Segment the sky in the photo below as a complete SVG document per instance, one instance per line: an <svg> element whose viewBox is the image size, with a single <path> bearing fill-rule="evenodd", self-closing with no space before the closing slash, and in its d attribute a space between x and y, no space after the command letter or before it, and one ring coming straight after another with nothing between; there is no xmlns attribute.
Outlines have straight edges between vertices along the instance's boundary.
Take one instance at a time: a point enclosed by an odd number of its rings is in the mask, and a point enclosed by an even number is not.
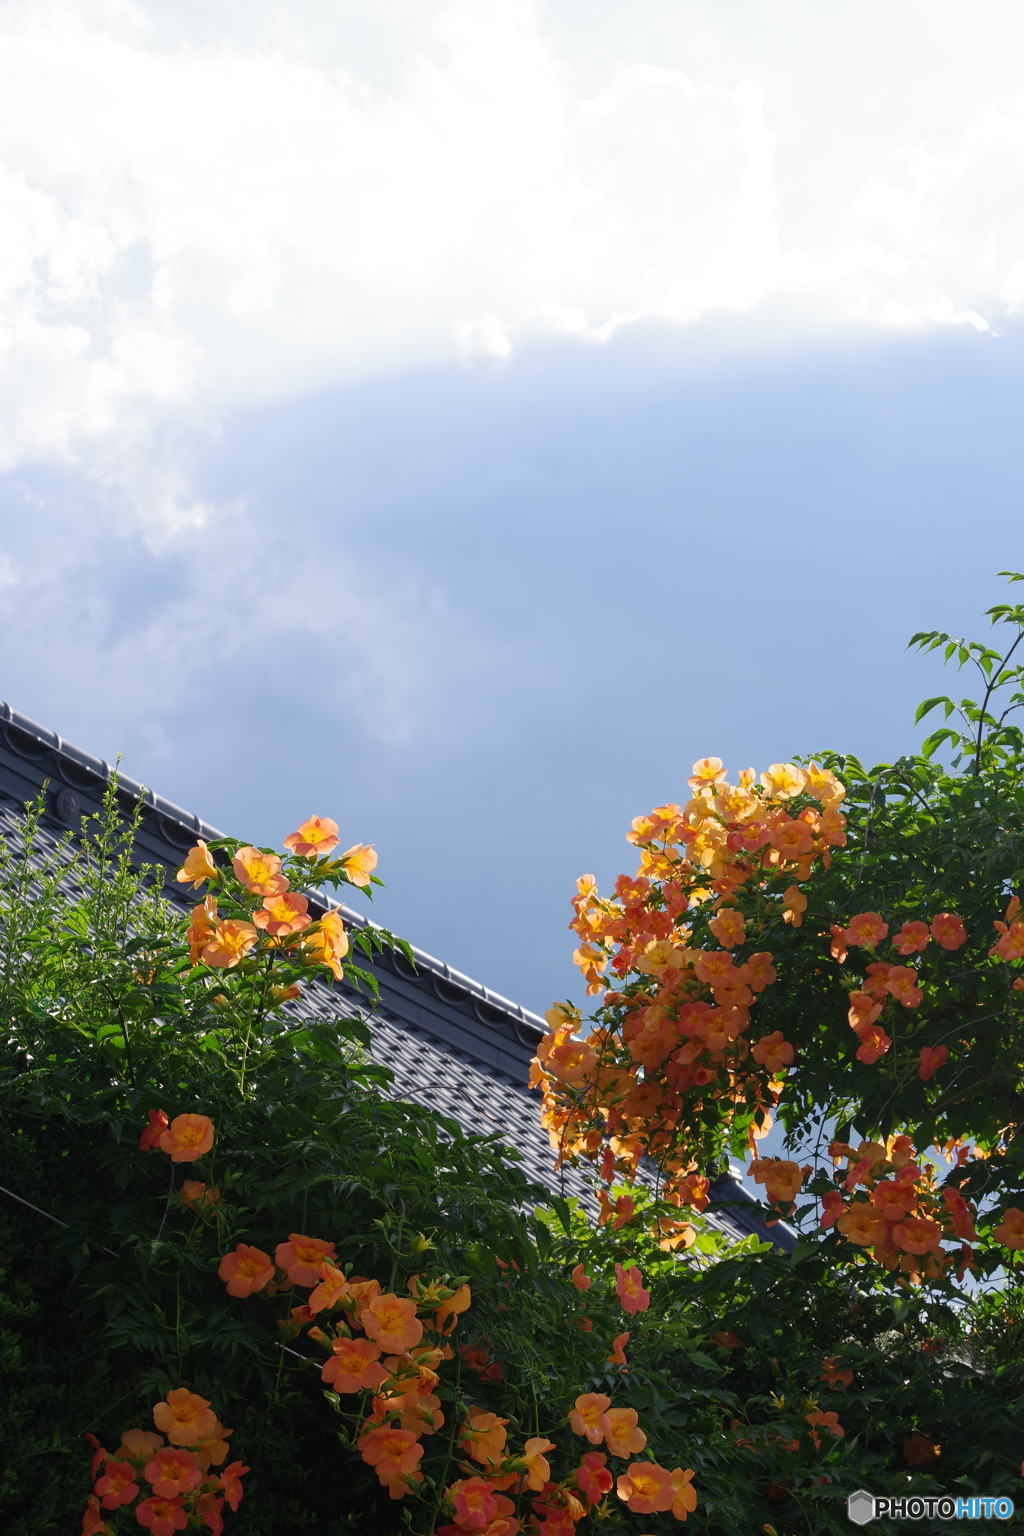
<svg viewBox="0 0 1024 1536"><path fill-rule="evenodd" d="M625 830L650 805L683 798L692 760L713 752L734 771L831 746L877 762L914 747L913 706L938 687L937 665L905 649L918 628L984 633L983 610L1004 596L999 570L1023 568L1024 238L1024 13L1010 1L870 0L851 8L781 0L548 0L169 1L0 3L0 698L229 832L274 845L311 811L336 818L345 842L373 841L381 856L376 915L420 947L533 1010L579 993L566 926L576 875L631 868Z"/></svg>

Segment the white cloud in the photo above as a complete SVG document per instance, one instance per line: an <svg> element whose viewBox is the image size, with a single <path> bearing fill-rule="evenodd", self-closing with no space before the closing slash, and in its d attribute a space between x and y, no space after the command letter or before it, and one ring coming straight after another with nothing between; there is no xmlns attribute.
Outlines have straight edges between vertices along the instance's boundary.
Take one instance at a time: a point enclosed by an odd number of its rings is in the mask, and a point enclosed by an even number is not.
<svg viewBox="0 0 1024 1536"><path fill-rule="evenodd" d="M122 490L154 537L204 516L188 495L187 452L153 448L168 420L211 431L225 410L352 378L456 357L504 358L528 336L555 330L599 341L642 316L684 325L716 310L751 311L781 297L827 324L993 327L1021 309L1024 278L1024 98L1015 75L1024 17L1014 0L997 0L966 15L952 0L869 0L855 8L822 8L817 0L637 3L626 13L617 0L364 0L344 8L312 0L144 4L34 1L0 7L0 464L62 456Z"/></svg>

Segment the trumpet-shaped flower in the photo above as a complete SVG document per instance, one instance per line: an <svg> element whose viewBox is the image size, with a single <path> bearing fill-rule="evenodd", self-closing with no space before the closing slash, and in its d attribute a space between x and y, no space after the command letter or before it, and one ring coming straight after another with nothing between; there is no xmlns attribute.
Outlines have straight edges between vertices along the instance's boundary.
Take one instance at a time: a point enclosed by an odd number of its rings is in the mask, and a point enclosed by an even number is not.
<svg viewBox="0 0 1024 1536"><path fill-rule="evenodd" d="M387 1486L392 1498L400 1498L410 1490L405 1480L410 1477L416 1482L423 1480L417 1469L424 1449L411 1431L382 1427L373 1429L362 1435L357 1442L363 1461L374 1468L382 1485Z"/></svg>
<svg viewBox="0 0 1024 1536"><path fill-rule="evenodd" d="M995 945L994 950L1004 961L1011 962L1024 957L1024 921L1014 921L1007 929L1005 924L996 924L1002 932L1002 936Z"/></svg>
<svg viewBox="0 0 1024 1536"><path fill-rule="evenodd" d="M723 767L721 759L716 757L706 757L694 763L692 774L687 781L689 787L698 790L720 783L726 779L726 772Z"/></svg>
<svg viewBox="0 0 1024 1536"><path fill-rule="evenodd" d="M364 887L369 885L371 876L378 863L378 857L372 845L354 845L339 856L338 860L353 885Z"/></svg>
<svg viewBox="0 0 1024 1536"><path fill-rule="evenodd" d="M888 934L888 926L878 913L868 912L854 915L845 931L846 942L850 945L874 949Z"/></svg>
<svg viewBox="0 0 1024 1536"><path fill-rule="evenodd" d="M135 1512L138 1524L150 1530L153 1536L174 1536L174 1532L187 1529L188 1515L180 1498L167 1498L151 1497L139 1504Z"/></svg>
<svg viewBox="0 0 1024 1536"><path fill-rule="evenodd" d="M630 1511L644 1514L670 1510L677 1494L670 1473L655 1463L645 1462L634 1462L629 1465L626 1472L617 1478L617 1496L625 1502Z"/></svg>
<svg viewBox="0 0 1024 1536"><path fill-rule="evenodd" d="M623 1367L627 1364L624 1349L630 1338L629 1331L618 1334L613 1341L612 1354L607 1358L607 1362Z"/></svg>
<svg viewBox="0 0 1024 1536"><path fill-rule="evenodd" d="M856 1028L860 1044L855 1054L858 1060L870 1065L876 1063L891 1047L892 1041L878 1024L861 1024Z"/></svg>
<svg viewBox="0 0 1024 1536"><path fill-rule="evenodd" d="M739 911L729 908L722 908L715 917L709 921L709 929L725 948L730 949L743 942L745 935L745 919Z"/></svg>
<svg viewBox="0 0 1024 1536"><path fill-rule="evenodd" d="M322 1379L329 1384L340 1394L373 1390L387 1380L389 1373L380 1362L381 1348L370 1339L341 1337L332 1341L332 1357L326 1361L322 1369Z"/></svg>
<svg viewBox="0 0 1024 1536"><path fill-rule="evenodd" d="M770 836L770 844L785 860L796 862L806 857L813 849L813 832L805 821L783 816L772 828Z"/></svg>
<svg viewBox="0 0 1024 1536"><path fill-rule="evenodd" d="M457 1317L468 1310L471 1304L471 1287L465 1283L455 1289L450 1297L440 1302L435 1314L435 1330L440 1333L449 1333L453 1330Z"/></svg>
<svg viewBox="0 0 1024 1536"><path fill-rule="evenodd" d="M573 1269L570 1277L574 1285L581 1291L585 1291L590 1289L593 1282L586 1274L582 1263L578 1263Z"/></svg>
<svg viewBox="0 0 1024 1536"><path fill-rule="evenodd" d="M213 1123L206 1115L190 1114L178 1115L162 1133L158 1141L159 1149L170 1155L172 1162L179 1163L196 1161L212 1148L215 1134Z"/></svg>
<svg viewBox="0 0 1024 1536"><path fill-rule="evenodd" d="M118 1452L118 1459L131 1461L135 1463L151 1460L154 1453L164 1446L164 1437L151 1431L134 1428L123 1433L121 1445Z"/></svg>
<svg viewBox="0 0 1024 1536"><path fill-rule="evenodd" d="M650 1301L650 1291L644 1288L641 1272L635 1265L626 1270L616 1262L615 1269L616 1279L615 1288L624 1310L631 1315L648 1310Z"/></svg>
<svg viewBox="0 0 1024 1536"><path fill-rule="evenodd" d="M139 1137L139 1149L143 1151L151 1150L154 1146L158 1146L163 1133L169 1125L168 1117L164 1110L147 1110L148 1124Z"/></svg>
<svg viewBox="0 0 1024 1536"><path fill-rule="evenodd" d="M1003 1246L1011 1250L1018 1250L1024 1248L1024 1212L1015 1207L1009 1207L1004 1211L1002 1222L993 1228L993 1236Z"/></svg>
<svg viewBox="0 0 1024 1536"><path fill-rule="evenodd" d="M106 1462L103 1473L94 1485L94 1493L101 1498L103 1509L113 1509L132 1502L139 1492L135 1468L129 1463L111 1459Z"/></svg>
<svg viewBox="0 0 1024 1536"><path fill-rule="evenodd" d="M768 1035L763 1036L752 1048L751 1053L755 1061L765 1066L768 1071L775 1074L794 1061L794 1046L785 1040L781 1031L777 1030Z"/></svg>
<svg viewBox="0 0 1024 1536"><path fill-rule="evenodd" d="M792 764L775 763L770 765L767 771L761 774L760 781L772 799L780 800L791 799L805 791L808 773Z"/></svg>
<svg viewBox="0 0 1024 1536"><path fill-rule="evenodd" d="M176 882L190 884L197 890L204 882L217 880L219 872L207 845L203 840L199 840L195 846L187 854L183 865L176 874Z"/></svg>
<svg viewBox="0 0 1024 1536"><path fill-rule="evenodd" d="M321 1279L321 1268L325 1261L337 1260L336 1246L324 1240L291 1233L288 1242L278 1244L275 1251L275 1260L277 1267L284 1271L292 1283L307 1287L315 1287Z"/></svg>
<svg viewBox="0 0 1024 1536"><path fill-rule="evenodd" d="M613 1476L606 1466L607 1458L604 1453L588 1452L582 1458L576 1473L577 1485L591 1506L601 1503L602 1498L613 1488Z"/></svg>
<svg viewBox="0 0 1024 1536"><path fill-rule="evenodd" d="M885 984L887 991L906 1007L915 1008L919 1006L923 995L921 989L917 986L918 972L912 967L890 967Z"/></svg>
<svg viewBox="0 0 1024 1536"><path fill-rule="evenodd" d="M459 1432L459 1442L472 1458L489 1470L494 1470L500 1465L506 1453L507 1419L499 1418L495 1414L473 1410L467 1423L462 1426Z"/></svg>
<svg viewBox="0 0 1024 1536"><path fill-rule="evenodd" d="M892 1226L892 1238L900 1249L909 1254L921 1256L939 1249L943 1232L936 1222L924 1217L908 1217Z"/></svg>
<svg viewBox="0 0 1024 1536"><path fill-rule="evenodd" d="M102 1518L100 1502L99 1498L93 1495L89 1499L82 1517L81 1536L113 1536L112 1528Z"/></svg>
<svg viewBox="0 0 1024 1536"><path fill-rule="evenodd" d="M218 1498L214 1490L201 1495L195 1502L195 1513L203 1522L206 1528L212 1532L214 1536L222 1536L224 1524L221 1512L225 1500Z"/></svg>
<svg viewBox="0 0 1024 1536"><path fill-rule="evenodd" d="M342 1272L325 1260L320 1267L320 1282L311 1293L308 1302L311 1312L329 1311L339 1304L351 1294L352 1288L349 1281Z"/></svg>
<svg viewBox="0 0 1024 1536"><path fill-rule="evenodd" d="M266 897L287 892L289 885L287 877L281 874L281 858L273 853L265 852L250 845L239 849L232 861L234 871L239 881L250 894Z"/></svg>
<svg viewBox="0 0 1024 1536"><path fill-rule="evenodd" d="M932 938L928 925L924 921L907 921L893 939L893 945L901 956L907 956L924 950Z"/></svg>
<svg viewBox="0 0 1024 1536"><path fill-rule="evenodd" d="M224 1493L227 1502L232 1511L237 1511L238 1505L243 1495L243 1487L240 1479L251 1470L239 1461L235 1461L225 1468L220 1478L220 1486Z"/></svg>
<svg viewBox="0 0 1024 1536"><path fill-rule="evenodd" d="M555 1443L543 1437L532 1437L525 1442L522 1457L526 1464L527 1472L526 1486L533 1491L541 1491L550 1479L550 1466L545 1453L555 1449Z"/></svg>
<svg viewBox="0 0 1024 1536"><path fill-rule="evenodd" d="M608 1427L605 1432L605 1440L609 1454L623 1459L640 1452L645 1448L647 1438L645 1432L638 1427L638 1415L636 1410L609 1408L605 1415Z"/></svg>
<svg viewBox="0 0 1024 1536"><path fill-rule="evenodd" d="M196 1456L188 1450L173 1446L159 1450L144 1469L144 1476L153 1487L154 1495L161 1498L172 1498L192 1492L202 1482L203 1474Z"/></svg>
<svg viewBox="0 0 1024 1536"><path fill-rule="evenodd" d="M796 885L791 885L783 894L783 920L796 928L802 926L803 914L807 907L807 899Z"/></svg>
<svg viewBox="0 0 1024 1536"><path fill-rule="evenodd" d="M200 958L204 964L212 968L230 969L238 965L258 941L258 930L250 923L235 918L215 923L211 939L202 949Z"/></svg>
<svg viewBox="0 0 1024 1536"><path fill-rule="evenodd" d="M497 1514L498 1507L494 1489L491 1483L483 1478L475 1477L459 1481L449 1490L456 1514L457 1526L466 1531L484 1532Z"/></svg>
<svg viewBox="0 0 1024 1536"><path fill-rule="evenodd" d="M837 1223L838 1228L849 1241L859 1246L870 1247L881 1241L887 1240L886 1224L883 1216L875 1207L863 1201L854 1201L839 1217Z"/></svg>
<svg viewBox="0 0 1024 1536"><path fill-rule="evenodd" d="M937 943L944 949L955 950L963 946L968 939L962 919L952 913L937 913L931 924L931 932Z"/></svg>
<svg viewBox="0 0 1024 1536"><path fill-rule="evenodd" d="M921 1049L919 1061L918 1074L922 1081L929 1081L936 1070L940 1068L948 1058L948 1048L941 1045L934 1048L925 1046Z"/></svg>
<svg viewBox="0 0 1024 1536"><path fill-rule="evenodd" d="M153 1417L157 1428L163 1432L172 1445L189 1447L195 1445L197 1441L208 1437L217 1425L216 1415L211 1411L209 1402L186 1388L179 1388L169 1391L165 1400L156 1404L153 1409Z"/></svg>
<svg viewBox="0 0 1024 1536"><path fill-rule="evenodd" d="M228 1294L239 1297L247 1297L263 1289L274 1276L274 1267L269 1256L261 1250L240 1242L233 1253L226 1254L221 1260L218 1269L218 1277L227 1283Z"/></svg>
<svg viewBox="0 0 1024 1536"><path fill-rule="evenodd" d="M360 1313L360 1321L368 1337L377 1342L382 1350L398 1354L412 1348L420 1342L423 1334L423 1325L416 1315L416 1301L389 1293L375 1296Z"/></svg>
<svg viewBox="0 0 1024 1536"><path fill-rule="evenodd" d="M252 922L273 937L282 937L301 931L310 926L312 920L309 915L307 898L297 893L290 892L282 894L266 896L262 907L253 913Z"/></svg>
<svg viewBox="0 0 1024 1536"><path fill-rule="evenodd" d="M611 1405L611 1399L604 1394L598 1393L588 1393L576 1397L574 1408L568 1413L568 1420L575 1435L585 1436L593 1445L601 1444L610 1426L607 1417L607 1411Z"/></svg>
<svg viewBox="0 0 1024 1536"><path fill-rule="evenodd" d="M182 1203L186 1209L195 1211L204 1208L212 1208L218 1201L220 1197L220 1190L209 1186L202 1181L186 1180L182 1183L181 1194Z"/></svg>
<svg viewBox="0 0 1024 1536"><path fill-rule="evenodd" d="M326 913L313 930L303 941L303 952L311 963L321 964L330 968L337 979L342 979L343 972L340 962L348 952L349 943L340 914L332 909Z"/></svg>
<svg viewBox="0 0 1024 1536"><path fill-rule="evenodd" d="M203 951L212 940L217 926L217 899L209 895L192 909L187 937L191 962L194 966L200 963Z"/></svg>
<svg viewBox="0 0 1024 1536"><path fill-rule="evenodd" d="M321 858L335 848L339 841L337 823L330 819L312 816L300 826L297 832L291 834L284 839L284 846L297 856L305 858Z"/></svg>
<svg viewBox="0 0 1024 1536"><path fill-rule="evenodd" d="M684 1522L697 1505L697 1495L692 1483L694 1475L693 1469L685 1469L675 1468L670 1475L673 1492L673 1502L670 1507L672 1513L677 1520Z"/></svg>

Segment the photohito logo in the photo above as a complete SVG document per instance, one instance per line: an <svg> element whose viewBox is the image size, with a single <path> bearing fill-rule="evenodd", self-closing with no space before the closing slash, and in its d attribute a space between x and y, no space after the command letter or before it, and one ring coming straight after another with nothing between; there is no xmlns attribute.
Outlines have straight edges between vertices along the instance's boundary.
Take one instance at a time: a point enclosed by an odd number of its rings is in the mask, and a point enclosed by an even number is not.
<svg viewBox="0 0 1024 1536"><path fill-rule="evenodd" d="M1009 1497L992 1495L963 1497L944 1495L925 1495L894 1498L876 1496L864 1490L858 1490L848 1497L848 1519L859 1526L872 1520L881 1519L914 1521L926 1518L955 1519L990 1519L1009 1520L1014 1512L1014 1501Z"/></svg>

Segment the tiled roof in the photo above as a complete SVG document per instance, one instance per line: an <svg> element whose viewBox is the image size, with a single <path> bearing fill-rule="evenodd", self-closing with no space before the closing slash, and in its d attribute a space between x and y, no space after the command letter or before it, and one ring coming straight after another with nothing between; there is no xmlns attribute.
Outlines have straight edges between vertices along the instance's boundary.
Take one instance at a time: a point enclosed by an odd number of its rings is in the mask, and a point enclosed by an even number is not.
<svg viewBox="0 0 1024 1536"><path fill-rule="evenodd" d="M370 1018L372 1054L394 1072L393 1094L413 1100L453 1118L470 1134L496 1133L521 1153L525 1174L552 1191L592 1201L584 1176L570 1168L555 1173L547 1136L538 1121L538 1097L527 1088L528 1068L545 1028L543 1019L416 949L414 967L402 956L388 952L362 964L376 975L381 997ZM0 820L7 835L17 835L19 813L46 786L47 811L42 826L50 836L79 828L81 817L97 811L111 775L110 765L85 753L0 702ZM120 774L117 793L127 811L144 802L136 849L138 861L165 865L169 877L197 836L210 841L225 834ZM707 1215L719 1226L740 1236L752 1232L790 1250L796 1237L781 1224L766 1230L759 1206L736 1179L724 1174L712 1187L714 1203ZM320 983L302 1011L368 1014L367 999L344 981L333 988ZM187 900L182 887L171 882L167 895L182 905ZM342 907L347 923L361 927L368 919Z"/></svg>

